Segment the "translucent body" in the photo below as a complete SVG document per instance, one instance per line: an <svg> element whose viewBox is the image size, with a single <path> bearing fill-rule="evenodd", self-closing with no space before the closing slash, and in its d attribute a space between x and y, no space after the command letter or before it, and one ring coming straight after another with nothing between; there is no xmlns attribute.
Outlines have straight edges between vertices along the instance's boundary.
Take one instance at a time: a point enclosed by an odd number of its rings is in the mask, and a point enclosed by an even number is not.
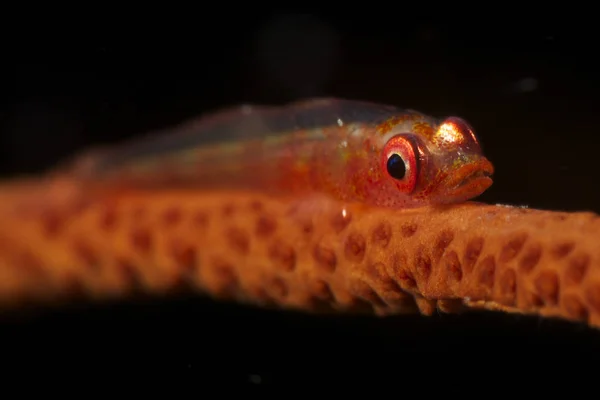
<svg viewBox="0 0 600 400"><path fill-rule="evenodd" d="M151 187L182 186L200 189L245 189L294 196L321 194L340 200L397 208L460 202L478 195L491 185L492 166L483 156L474 134L465 122L457 118L440 121L414 111L357 101L330 99L313 99L281 107L245 106L203 117L170 130L152 134L141 140L90 153L78 159L72 172L80 178L96 182ZM414 182L410 187L391 177L386 170L386 159L394 148L393 143L402 141L411 142L406 151L414 153L414 165L409 171Z"/></svg>

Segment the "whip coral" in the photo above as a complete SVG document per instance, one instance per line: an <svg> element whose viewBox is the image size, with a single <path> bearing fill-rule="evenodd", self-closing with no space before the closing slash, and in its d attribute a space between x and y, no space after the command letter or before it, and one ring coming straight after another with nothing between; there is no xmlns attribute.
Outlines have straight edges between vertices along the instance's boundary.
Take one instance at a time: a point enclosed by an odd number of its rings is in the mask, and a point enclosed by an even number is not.
<svg viewBox="0 0 600 400"><path fill-rule="evenodd" d="M600 326L600 217L590 212L558 212L469 202L459 205L398 210L334 203L324 208L296 210L297 201L241 191L129 190L83 193L70 183L51 180L8 183L0 190L0 302L6 309L30 301L66 300L82 295L91 299L124 298L141 290L158 296L183 287L221 299L317 312L364 312L384 315L419 312L428 316L437 310L453 312L468 308L481 308L579 321L594 327Z"/></svg>

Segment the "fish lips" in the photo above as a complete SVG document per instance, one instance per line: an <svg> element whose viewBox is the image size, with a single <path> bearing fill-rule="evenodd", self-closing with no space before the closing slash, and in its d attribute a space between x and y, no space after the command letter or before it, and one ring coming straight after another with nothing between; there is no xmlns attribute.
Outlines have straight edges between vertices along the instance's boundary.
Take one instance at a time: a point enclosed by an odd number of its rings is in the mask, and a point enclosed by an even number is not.
<svg viewBox="0 0 600 400"><path fill-rule="evenodd" d="M447 188L445 191L445 195L455 200L465 200L479 195L489 188L493 184L492 176L494 172L494 168L491 162L485 158L481 158L473 162L468 163L455 170L443 181L442 185Z"/></svg>

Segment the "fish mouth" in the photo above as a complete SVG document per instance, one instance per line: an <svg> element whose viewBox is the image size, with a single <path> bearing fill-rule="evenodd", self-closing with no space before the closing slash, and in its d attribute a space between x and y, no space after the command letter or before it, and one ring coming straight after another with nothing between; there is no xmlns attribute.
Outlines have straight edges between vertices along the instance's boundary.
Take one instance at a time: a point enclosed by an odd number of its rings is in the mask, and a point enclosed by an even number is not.
<svg viewBox="0 0 600 400"><path fill-rule="evenodd" d="M455 171L446 179L444 183L447 188L446 195L458 200L465 200L480 195L493 184L492 176L494 172L494 168L491 162L484 157L474 162L465 165L459 168Z"/></svg>

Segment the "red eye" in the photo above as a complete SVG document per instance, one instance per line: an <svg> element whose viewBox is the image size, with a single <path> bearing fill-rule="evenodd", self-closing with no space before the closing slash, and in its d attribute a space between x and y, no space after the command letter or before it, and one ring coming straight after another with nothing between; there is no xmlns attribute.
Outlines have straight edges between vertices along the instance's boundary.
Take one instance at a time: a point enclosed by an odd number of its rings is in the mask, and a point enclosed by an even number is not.
<svg viewBox="0 0 600 400"><path fill-rule="evenodd" d="M382 167L393 180L398 188L403 192L410 193L415 189L418 173L418 160L416 156L415 148L410 140L400 135L391 138L385 145L383 153Z"/></svg>

